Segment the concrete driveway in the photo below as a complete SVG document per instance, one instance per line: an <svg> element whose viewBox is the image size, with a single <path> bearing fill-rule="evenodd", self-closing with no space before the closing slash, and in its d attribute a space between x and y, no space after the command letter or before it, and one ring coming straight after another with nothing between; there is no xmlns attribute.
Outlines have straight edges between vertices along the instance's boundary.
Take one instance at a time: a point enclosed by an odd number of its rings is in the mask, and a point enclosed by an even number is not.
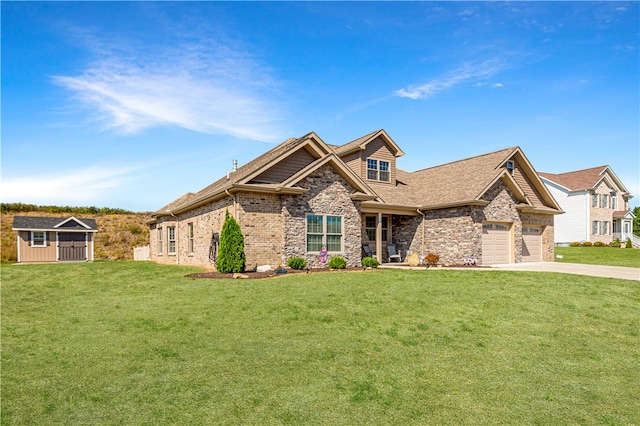
<svg viewBox="0 0 640 426"><path fill-rule="evenodd" d="M496 265L491 265L491 269L520 271L553 272L611 278L640 281L640 268L580 264L557 262L532 262L527 263Z"/></svg>

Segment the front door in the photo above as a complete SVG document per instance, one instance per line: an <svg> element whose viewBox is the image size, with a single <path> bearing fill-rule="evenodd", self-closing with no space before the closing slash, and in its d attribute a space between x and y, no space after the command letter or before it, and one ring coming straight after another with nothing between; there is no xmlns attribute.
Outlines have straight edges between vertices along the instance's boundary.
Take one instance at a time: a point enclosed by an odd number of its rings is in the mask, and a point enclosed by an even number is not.
<svg viewBox="0 0 640 426"><path fill-rule="evenodd" d="M58 233L58 245L59 261L83 261L87 260L87 252L86 233Z"/></svg>

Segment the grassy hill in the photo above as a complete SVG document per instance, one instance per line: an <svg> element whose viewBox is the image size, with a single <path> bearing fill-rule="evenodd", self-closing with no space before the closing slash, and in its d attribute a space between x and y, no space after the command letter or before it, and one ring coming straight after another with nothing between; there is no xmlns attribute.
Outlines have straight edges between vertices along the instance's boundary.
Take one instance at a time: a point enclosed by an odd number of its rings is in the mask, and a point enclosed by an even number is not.
<svg viewBox="0 0 640 426"><path fill-rule="evenodd" d="M95 260L120 260L133 259L133 248L137 246L149 245L149 227L144 223L152 217L149 212L137 213L119 209L87 207L38 206L21 204L2 204L0 212L0 226L1 258L2 262L17 261L16 232L12 231L13 217L17 215L24 216L63 217L91 218L96 220L98 231L95 236Z"/></svg>

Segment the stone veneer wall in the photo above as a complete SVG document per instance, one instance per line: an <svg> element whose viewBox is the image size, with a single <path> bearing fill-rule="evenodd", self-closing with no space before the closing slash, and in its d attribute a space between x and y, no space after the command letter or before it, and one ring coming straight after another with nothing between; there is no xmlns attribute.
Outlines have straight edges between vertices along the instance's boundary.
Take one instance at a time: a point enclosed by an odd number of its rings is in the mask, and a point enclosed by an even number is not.
<svg viewBox="0 0 640 426"><path fill-rule="evenodd" d="M283 249L283 261L291 257L301 257L306 259L309 267L323 267L318 261L318 255L306 252L306 214L333 215L342 217L343 249L342 253L329 253L329 258L339 255L345 258L349 267L361 266L361 224L359 203L351 200L350 195L353 190L349 183L345 180L329 166L325 165L297 185L310 190L304 194L294 196L285 194L282 199L282 215L284 226L282 245Z"/></svg>
<svg viewBox="0 0 640 426"><path fill-rule="evenodd" d="M423 233L422 226L423 216L393 216L393 241L404 254L408 249L419 255L438 254L442 265L461 265L464 258L471 257L482 261L482 222L489 221L511 223L514 258L515 262L522 262L522 224L543 226L542 241L542 261L553 261L553 215L521 213L515 208L517 203L510 190L499 180L485 194L483 199L490 203L485 206L469 206L426 211L424 221L424 252L422 248Z"/></svg>

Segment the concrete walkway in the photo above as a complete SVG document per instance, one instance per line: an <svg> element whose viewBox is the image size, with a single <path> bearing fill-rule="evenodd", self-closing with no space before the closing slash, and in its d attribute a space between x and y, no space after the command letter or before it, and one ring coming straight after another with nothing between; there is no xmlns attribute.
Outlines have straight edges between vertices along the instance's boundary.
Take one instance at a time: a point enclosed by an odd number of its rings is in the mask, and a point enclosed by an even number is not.
<svg viewBox="0 0 640 426"><path fill-rule="evenodd" d="M487 267L475 268L466 268L462 267L454 268L433 268L445 270L448 269L482 271L494 271L499 270L518 271L551 272L582 275L640 281L640 268L597 265L592 265L558 262L526 262L528 263L509 264L491 265ZM424 270L424 267L411 267L406 264L387 264L380 265L380 268L397 269L417 269Z"/></svg>

